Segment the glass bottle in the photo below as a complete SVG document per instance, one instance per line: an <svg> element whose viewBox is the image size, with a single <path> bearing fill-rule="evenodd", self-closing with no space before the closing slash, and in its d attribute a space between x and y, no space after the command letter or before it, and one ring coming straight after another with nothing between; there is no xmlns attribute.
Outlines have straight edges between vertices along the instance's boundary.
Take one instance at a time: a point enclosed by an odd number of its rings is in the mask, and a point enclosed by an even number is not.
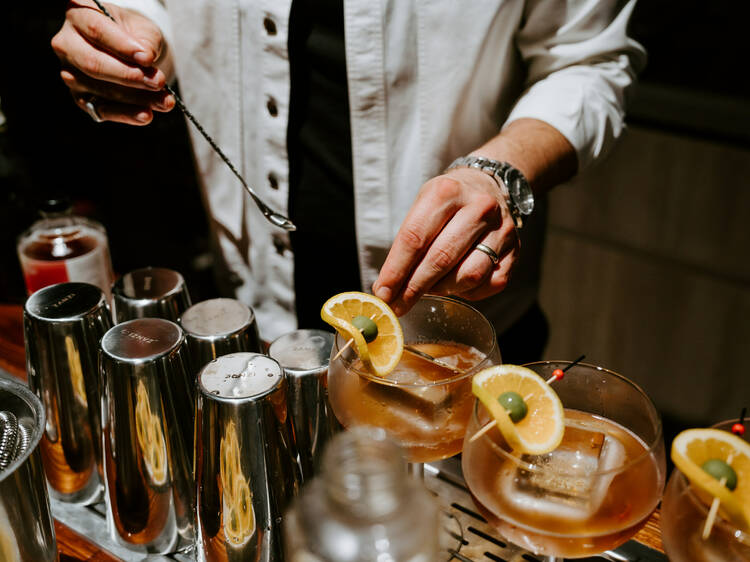
<svg viewBox="0 0 750 562"><path fill-rule="evenodd" d="M66 199L51 199L44 202L40 209L41 218L35 222L19 237L17 249L28 294L51 284L70 281L85 282L98 286L110 300L112 283L114 278L106 232L103 226L96 221L73 214L70 202Z"/></svg>
<svg viewBox="0 0 750 562"><path fill-rule="evenodd" d="M284 519L286 559L290 562L430 562L438 559L438 507L434 499L420 482L408 476L405 461L400 448L386 437L384 430L360 427L339 434L332 439L324 455L322 472L305 487Z"/></svg>

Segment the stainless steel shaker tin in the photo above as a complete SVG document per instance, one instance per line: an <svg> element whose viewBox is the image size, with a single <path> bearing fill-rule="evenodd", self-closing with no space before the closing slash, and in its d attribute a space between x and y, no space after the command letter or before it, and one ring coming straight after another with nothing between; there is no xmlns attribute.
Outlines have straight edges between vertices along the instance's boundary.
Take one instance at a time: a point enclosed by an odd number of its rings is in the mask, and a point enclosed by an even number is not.
<svg viewBox="0 0 750 562"><path fill-rule="evenodd" d="M305 329L296 331L280 336L270 345L268 353L282 365L288 382L288 407L299 465L303 481L310 479L318 470L325 445L333 434L342 429L328 403L327 384L328 367L334 338L333 334L320 330Z"/></svg>
<svg viewBox="0 0 750 562"><path fill-rule="evenodd" d="M262 352L261 344L254 312L242 302L227 298L216 298L196 303L186 310L178 320L185 332L193 365L193 372L197 374L208 362L220 356L237 352Z"/></svg>
<svg viewBox="0 0 750 562"><path fill-rule="evenodd" d="M107 522L110 534L117 543L137 552L165 554L191 547L194 540L194 489L191 471L192 457L194 402L193 378L190 374L184 333L177 324L161 318L142 318L115 325L101 340L100 362L104 389L102 403L104 456L107 514Z"/></svg>
<svg viewBox="0 0 750 562"><path fill-rule="evenodd" d="M217 358L206 365L199 375L196 417L196 461L197 509L201 554L207 561L250 560L265 562L283 560L283 543L281 533L282 515L297 490L298 481L286 410L286 386L281 368L275 360L263 355L252 353L234 353Z"/></svg>
<svg viewBox="0 0 750 562"><path fill-rule="evenodd" d="M58 560L53 521L50 510L39 445L45 424L45 412L41 402L25 385L0 378L0 411L3 421L0 425L0 432L4 445L14 449L8 463L0 472L0 560L27 562L50 562ZM23 434L16 437L22 443L8 446L9 429L7 425L12 420L15 430Z"/></svg>
<svg viewBox="0 0 750 562"><path fill-rule="evenodd" d="M114 314L116 323L138 318L155 317L164 318L176 322L179 317L191 304L189 293L181 273L170 269L154 267L146 267L126 273L115 282L112 289Z"/></svg>
<svg viewBox="0 0 750 562"><path fill-rule="evenodd" d="M27 299L24 309L24 326L27 370L29 386L42 399L47 415L47 421L40 449L52 496L62 501L84 504L96 500L101 494L101 445L100 384L97 361L99 340L112 325L104 294L98 287L84 283L61 283L40 289Z"/></svg>

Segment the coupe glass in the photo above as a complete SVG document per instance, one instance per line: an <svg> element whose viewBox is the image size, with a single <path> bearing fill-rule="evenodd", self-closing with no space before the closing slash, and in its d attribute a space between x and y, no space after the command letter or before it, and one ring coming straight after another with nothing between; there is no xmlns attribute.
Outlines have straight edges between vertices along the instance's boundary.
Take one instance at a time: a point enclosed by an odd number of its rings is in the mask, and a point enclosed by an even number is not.
<svg viewBox="0 0 750 562"><path fill-rule="evenodd" d="M328 379L330 403L337 418L344 427L366 425L384 428L404 449L410 463L432 462L460 453L466 428L471 415L473 400L471 388L471 376L488 365L500 363L500 354L494 329L482 314L466 303L448 297L424 296L410 311L400 318L405 343L460 369L460 373L434 364L405 350L397 368L386 377L378 377L364 369L351 347L336 357L347 341L339 335L333 347Z"/></svg>
<svg viewBox="0 0 750 562"><path fill-rule="evenodd" d="M552 383L565 408L565 433L561 445L546 455L522 455L510 450L496 427L472 443L468 439L492 419L478 400L467 430L462 457L462 466L464 477L480 512L510 542L552 560L556 557L586 557L615 548L633 536L645 523L659 502L665 481L665 460L661 421L654 404L638 386L621 376L604 368L578 363L568 369L563 379ZM569 367L571 362L547 361L526 365L548 381L555 369Z"/></svg>
<svg viewBox="0 0 750 562"><path fill-rule="evenodd" d="M684 475L676 467L672 473L666 488L662 504L661 518L662 538L666 552L670 559L676 562L703 560L708 561L750 561L750 535L718 516L707 540L702 539L703 528L711 505L706 505L698 496ZM730 420L713 426L730 432L732 424L739 420ZM742 438L748 441L747 437Z"/></svg>

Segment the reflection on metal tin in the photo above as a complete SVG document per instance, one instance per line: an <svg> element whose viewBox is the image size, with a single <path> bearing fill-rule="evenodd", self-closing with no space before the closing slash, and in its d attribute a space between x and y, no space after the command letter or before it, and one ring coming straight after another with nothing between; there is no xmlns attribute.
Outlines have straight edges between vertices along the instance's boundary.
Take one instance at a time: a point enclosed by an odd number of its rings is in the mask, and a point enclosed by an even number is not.
<svg viewBox="0 0 750 562"><path fill-rule="evenodd" d="M39 290L27 299L24 309L24 323L26 358L29 386L43 401L47 415L47 423L40 448L51 493L58 500L80 504L91 503L101 496L101 453L100 382L97 362L98 342L112 325L104 294L98 287L84 283L60 283Z"/></svg>
<svg viewBox="0 0 750 562"><path fill-rule="evenodd" d="M146 267L125 274L116 281L113 286L113 304L115 320L117 323L138 318L155 317L167 319L176 322L179 317L191 304L190 297L182 275L176 271L170 269L153 267Z"/></svg>
<svg viewBox="0 0 750 562"><path fill-rule="evenodd" d="M137 552L164 554L191 548L194 540L194 486L191 472L192 460L194 392L183 331L177 324L161 318L143 318L118 324L107 332L101 342L101 365L104 388L102 404L107 521L111 536L117 543Z"/></svg>
<svg viewBox="0 0 750 562"><path fill-rule="evenodd" d="M269 348L269 355L278 361L283 368L288 382L288 406L298 458L299 465L303 481L309 480L319 469L323 449L333 434L342 430L328 403L327 386L328 365L333 341L333 334L319 330L298 330L278 337Z"/></svg>
<svg viewBox="0 0 750 562"><path fill-rule="evenodd" d="M208 362L220 356L237 352L262 352L258 329L253 311L240 301L226 298L216 298L197 303L186 310L180 318L179 322L186 334L194 371L196 375Z"/></svg>
<svg viewBox="0 0 750 562"><path fill-rule="evenodd" d="M196 457L197 511L202 555L207 561L248 560L267 562L283 559L281 516L297 490L298 482L286 408L286 386L280 365L270 357L253 353L235 353L220 357L206 365L199 376L196 418Z"/></svg>

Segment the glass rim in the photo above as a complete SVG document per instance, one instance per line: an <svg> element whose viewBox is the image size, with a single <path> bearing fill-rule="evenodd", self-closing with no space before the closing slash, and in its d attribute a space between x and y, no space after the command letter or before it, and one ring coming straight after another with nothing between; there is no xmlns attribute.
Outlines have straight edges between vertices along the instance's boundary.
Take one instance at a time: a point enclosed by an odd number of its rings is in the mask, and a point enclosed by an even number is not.
<svg viewBox="0 0 750 562"><path fill-rule="evenodd" d="M680 485L685 488L688 495L691 501L700 511L702 515L707 517L710 508L704 504L700 497L696 494L692 485L688 478L675 466L676 475L679 479ZM742 530L734 523L723 518L717 515L714 525L718 525L730 531L732 536L744 544L750 545L750 534ZM739 422L738 418L721 421L711 426L712 429L723 429L723 425L731 427L732 424Z"/></svg>
<svg viewBox="0 0 750 562"><path fill-rule="evenodd" d="M578 361L577 366L587 367L614 377L633 387L646 401L651 408L655 416L656 425L654 438L650 444L640 441L646 445L645 451L624 464L605 470L592 472L590 476L601 476L622 473L653 454L658 447L663 444L663 427L660 414L649 397L640 386L618 373L603 367ZM479 438L486 441L494 452L522 467L524 470L537 473L550 470L536 464L527 462L504 449L491 439L488 432ZM570 364L574 362L567 360L543 360L522 365L527 368L532 365L559 364ZM481 402L476 398L472 412L472 421L481 428L478 417L478 408ZM575 477L580 476L580 473L556 471L555 475ZM605 419L604 417L590 412L583 412ZM631 432L630 427L620 426Z"/></svg>
<svg viewBox="0 0 750 562"><path fill-rule="evenodd" d="M462 373L443 379L426 383L413 383L405 384L382 377L365 370L357 369L352 366L353 361L349 360L343 354L337 359L343 362L346 370L356 374L371 381L388 386L406 388L424 388L436 386L441 386L461 381L477 372L486 366L498 346L497 335L491 322L476 308L462 300L446 296L428 294L421 297L419 301L426 300L448 302L459 305L471 311L490 328L492 346L479 362ZM332 356L340 352L339 340L342 336L337 331L334 338Z"/></svg>

